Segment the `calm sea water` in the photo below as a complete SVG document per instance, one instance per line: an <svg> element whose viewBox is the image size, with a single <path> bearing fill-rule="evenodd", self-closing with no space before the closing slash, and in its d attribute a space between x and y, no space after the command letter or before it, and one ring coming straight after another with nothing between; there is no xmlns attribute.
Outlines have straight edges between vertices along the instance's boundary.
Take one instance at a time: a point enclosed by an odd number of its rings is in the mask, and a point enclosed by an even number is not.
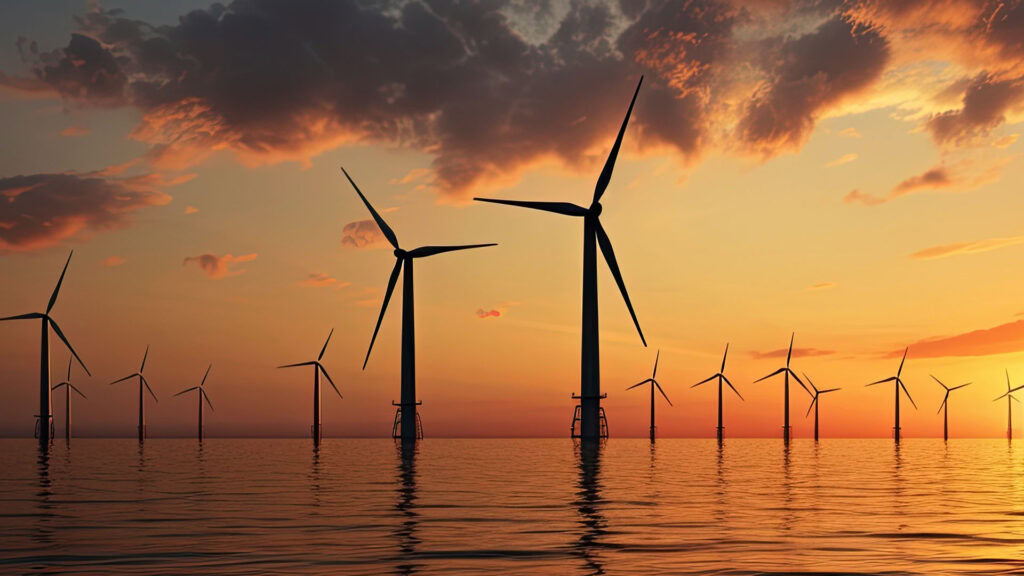
<svg viewBox="0 0 1024 576"><path fill-rule="evenodd" d="M720 450L714 441L612 439L596 450L584 449L569 440L427 440L405 453L390 440L326 440L317 454L306 440L207 440L201 447L193 440L149 440L142 450L134 440L81 440L67 448L61 440L42 458L31 440L0 440L0 573L181 574L335 573L354 574L475 574L486 572L530 574L853 573L1024 573L1024 446L997 440L906 440L899 449L886 440L796 440L787 451L779 440L728 440Z"/></svg>

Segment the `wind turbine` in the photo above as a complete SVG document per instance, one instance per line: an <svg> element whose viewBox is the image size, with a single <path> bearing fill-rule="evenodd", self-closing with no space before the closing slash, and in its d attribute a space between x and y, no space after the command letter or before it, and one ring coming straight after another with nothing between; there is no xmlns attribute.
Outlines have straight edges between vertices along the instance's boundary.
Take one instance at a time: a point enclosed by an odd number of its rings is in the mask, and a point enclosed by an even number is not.
<svg viewBox="0 0 1024 576"><path fill-rule="evenodd" d="M784 375L784 416L783 439L787 444L791 437L791 431L789 413L790 415L789 396L789 381L791 377L797 381L806 392L811 393L797 375L790 369L790 365L795 334L796 333L792 333L785 366L766 376L754 381L754 383L762 381L780 374Z"/></svg>
<svg viewBox="0 0 1024 576"><path fill-rule="evenodd" d="M671 407L673 405L656 379L656 374L658 363L660 356L660 349L657 354L653 372L651 377L627 388L627 391L649 383L650 385L650 413L651 417L650 426L650 439L653 443L655 439L656 426L655 425L655 387L659 391Z"/></svg>
<svg viewBox="0 0 1024 576"><path fill-rule="evenodd" d="M139 418L138 431L138 438L140 442L144 441L147 434L145 422L145 415L144 390L149 392L153 399L158 402L158 400L144 376L143 373L148 354L149 346L147 345L139 371L114 381L109 384L112 385L135 378L138 378L139 390L139 407L138 414Z"/></svg>
<svg viewBox="0 0 1024 576"><path fill-rule="evenodd" d="M180 396L194 390L198 390L198 439L201 443L203 439L203 403L204 399L212 411L214 409L203 386L209 374L212 367L212 362L208 367L208 368L199 386L195 386L184 390L174 395L175 396Z"/></svg>
<svg viewBox="0 0 1024 576"><path fill-rule="evenodd" d="M474 200L533 209L564 215L583 218L583 277L582 298L581 389L578 397L581 423L579 436L585 440L597 439L608 434L602 432L602 419L600 381L597 275L597 246L599 246L622 295L644 346L646 342L627 292L610 240L600 221L602 210L600 199L608 187L623 137L643 79L641 76L617 136L596 185L590 207L584 207L564 202L541 202L474 198Z"/></svg>
<svg viewBox="0 0 1024 576"><path fill-rule="evenodd" d="M894 438L896 443L900 442L901 435L900 418L900 392L901 388L911 402L915 409L917 409L916 403L914 402L901 378L901 373L909 348L907 348L902 359L896 375L891 377L867 384L868 387L888 382L894 382L895 388L895 413Z"/></svg>
<svg viewBox="0 0 1024 576"><path fill-rule="evenodd" d="M321 371L340 398L343 397L324 367L320 362L324 355L328 344L333 334L333 328L332 328L316 360L278 366L278 368L286 368L306 366L314 366L313 411L313 424L312 428L313 440L315 446L319 445L322 437L321 424L321 401L320 376Z"/></svg>
<svg viewBox="0 0 1024 576"><path fill-rule="evenodd" d="M415 345L413 263L416 259L449 252L497 245L493 243L483 244L444 246L424 246L408 251L401 248L394 232L373 207L346 171L341 169L369 211L388 242L393 246L396 262L389 279L382 306L363 365L364 371L393 291L397 282L399 274L403 274L401 377L401 399L397 406L393 437L400 437L403 442L411 442L422 437L422 430L417 413L417 406L415 382ZM395 435L395 429L400 427L400 434Z"/></svg>
<svg viewBox="0 0 1024 576"><path fill-rule="evenodd" d="M819 390L814 384L810 377L804 373L804 376L808 383L814 391L812 400L805 417L809 415L812 408L814 409L815 416L814 427L814 439L816 443L819 439L819 408L820 404L819 399L820 395L840 390L840 388L835 388Z"/></svg>
<svg viewBox="0 0 1024 576"><path fill-rule="evenodd" d="M1008 421L1007 436L1009 440L1012 440L1012 401L1016 401L1020 402L1012 393L1023 388L1024 388L1024 385L1012 388L1011 389L1010 379L1008 373L1008 369L1006 369L1007 392L995 399L994 401L997 401L1004 397L1007 397L1008 405Z"/></svg>
<svg viewBox="0 0 1024 576"><path fill-rule="evenodd" d="M51 388L55 390L61 387L65 387L66 395L65 431L65 436L67 441L71 441L71 392L72 390L85 399L86 397L78 388L71 383L71 379L72 357L69 358L66 380L59 383Z"/></svg>
<svg viewBox="0 0 1024 576"><path fill-rule="evenodd" d="M944 440L948 440L948 399L952 391L965 387L971 384L970 382L953 387L949 387L933 375L930 375L933 379L942 386L945 391L944 398L937 412L939 411L943 411L944 421Z"/></svg>
<svg viewBox="0 0 1024 576"><path fill-rule="evenodd" d="M0 321L28 319L41 319L40 385L39 392L39 415L38 438L40 447L47 448L51 440L52 400L49 359L49 328L50 326L88 375L92 375L68 341L56 322L50 315L55 304L72 255L73 250L68 258L58 281L47 304L46 311L42 313L30 313L1 318Z"/></svg>
<svg viewBox="0 0 1024 576"><path fill-rule="evenodd" d="M727 343L719 372L691 386L693 388L716 379L718 380L718 413L717 438L720 443L723 439L724 435L723 416L723 389L722 385L724 381L742 401L743 397L739 393L724 374L725 367L729 344Z"/></svg>

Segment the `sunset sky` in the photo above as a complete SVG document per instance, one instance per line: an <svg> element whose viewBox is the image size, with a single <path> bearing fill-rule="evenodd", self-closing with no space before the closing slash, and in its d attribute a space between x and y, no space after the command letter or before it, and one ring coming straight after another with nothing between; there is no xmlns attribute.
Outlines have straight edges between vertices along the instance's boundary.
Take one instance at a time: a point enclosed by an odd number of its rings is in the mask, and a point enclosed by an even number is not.
<svg viewBox="0 0 1024 576"><path fill-rule="evenodd" d="M1024 193L1024 2L967 0L690 2L444 1L282 2L239 0L223 5L200 2L4 2L0 12L0 317L43 310L70 249L75 251L54 315L94 375L73 371L73 381L90 398L74 402L78 435L135 435L137 389L109 382L137 369L146 345L152 345L146 372L161 401L148 407L152 436L187 435L194 429L195 401L171 395L197 384L212 361L207 389L216 409L206 420L209 435L301 436L309 433L312 374L273 366L314 359L332 327L336 330L323 362L345 397L324 391L326 436L386 436L399 394L400 286L365 372L361 367L394 258L339 168L344 166L392 226L403 246L497 242L497 247L432 257L416 263L418 391L426 436L565 436L579 389L582 221L471 201L472 196L587 203L639 76L646 75L602 213L648 345L642 346L605 263L599 262L602 388L613 436L643 436L649 423L647 390L623 390L648 376L660 348L659 380L676 406L658 405L661 436L714 436L715 391L689 386L717 371L726 341L731 343L727 373L747 400L726 397L726 436L780 436L782 383L752 381L782 366L791 331L797 332L793 366L823 387L843 387L822 400L823 436L888 437L892 426L893 388L863 384L895 374L904 346L911 347L903 376L920 410L904 405L905 436L941 436L941 389L930 373L951 385L974 382L951 398L950 423L953 436L1002 436L1006 430L1005 374L1024 385ZM0 435L31 435L38 385L38 324L22 321L0 323ZM808 396L796 386L792 392L795 436L809 436ZM67 368L67 351L51 337L54 384ZM64 413L63 392L54 398L59 433ZM1024 428L1024 405L1015 405L1017 428Z"/></svg>

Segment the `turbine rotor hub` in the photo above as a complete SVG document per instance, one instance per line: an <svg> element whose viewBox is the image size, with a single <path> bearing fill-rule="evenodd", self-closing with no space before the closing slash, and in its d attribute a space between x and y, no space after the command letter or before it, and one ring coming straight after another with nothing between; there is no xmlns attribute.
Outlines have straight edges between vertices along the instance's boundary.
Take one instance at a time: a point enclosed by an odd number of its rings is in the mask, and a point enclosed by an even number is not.
<svg viewBox="0 0 1024 576"><path fill-rule="evenodd" d="M591 214L595 217L599 217L603 211L603 207L600 202L594 202L590 209Z"/></svg>
<svg viewBox="0 0 1024 576"><path fill-rule="evenodd" d="M400 248L396 248L394 251L394 255L398 258L405 258L408 254L405 250Z"/></svg>

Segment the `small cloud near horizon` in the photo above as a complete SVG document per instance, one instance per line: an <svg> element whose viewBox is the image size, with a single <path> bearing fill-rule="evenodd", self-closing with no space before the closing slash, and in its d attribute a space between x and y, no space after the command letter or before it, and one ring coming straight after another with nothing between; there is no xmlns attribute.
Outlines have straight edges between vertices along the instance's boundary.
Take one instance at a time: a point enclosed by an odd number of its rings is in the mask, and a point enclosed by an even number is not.
<svg viewBox="0 0 1024 576"><path fill-rule="evenodd" d="M342 282L326 273L322 272L314 272L309 274L301 283L301 285L311 287L335 287L337 290L351 285L351 282Z"/></svg>
<svg viewBox="0 0 1024 576"><path fill-rule="evenodd" d="M825 167L835 167L850 163L858 159L858 155L854 153L849 153L827 163Z"/></svg>
<svg viewBox="0 0 1024 576"><path fill-rule="evenodd" d="M836 351L811 348L803 348L793 347L792 354L792 358L807 357L816 357L833 355ZM754 351L750 352L751 358L757 359L786 358L789 351L788 347L767 351Z"/></svg>
<svg viewBox="0 0 1024 576"><path fill-rule="evenodd" d="M85 136L91 134L91 130L87 128L77 125L73 125L63 129L60 133L60 135L66 137L76 137Z"/></svg>
<svg viewBox="0 0 1024 576"><path fill-rule="evenodd" d="M807 290L813 291L830 289L836 287L838 283L829 281L827 282L820 282L812 285L807 288Z"/></svg>
<svg viewBox="0 0 1024 576"><path fill-rule="evenodd" d="M184 214L189 215L194 214L199 212L199 209L191 205L187 205L184 210Z"/></svg>
<svg viewBox="0 0 1024 576"><path fill-rule="evenodd" d="M986 252L1017 245L1024 244L1024 235L1011 237L995 238L966 242L961 242L929 247L911 254L910 258L918 260L930 260L963 254L970 254Z"/></svg>
<svg viewBox="0 0 1024 576"><path fill-rule="evenodd" d="M101 261L101 265L105 267L115 267L125 263L125 259L115 255L113 255L106 258Z"/></svg>
<svg viewBox="0 0 1024 576"><path fill-rule="evenodd" d="M949 336L927 338L910 344L908 359L975 356L984 356L1013 353L1024 351L1024 320L1017 320L985 329L979 329ZM885 357L893 357L902 356L904 349L888 352Z"/></svg>
<svg viewBox="0 0 1024 576"><path fill-rule="evenodd" d="M236 257L230 254L219 256L210 253L206 253L201 255L186 257L183 262L183 266L193 263L206 274L209 278L218 279L236 276L243 274L246 270L234 268L235 265L253 261L258 257L257 252Z"/></svg>

